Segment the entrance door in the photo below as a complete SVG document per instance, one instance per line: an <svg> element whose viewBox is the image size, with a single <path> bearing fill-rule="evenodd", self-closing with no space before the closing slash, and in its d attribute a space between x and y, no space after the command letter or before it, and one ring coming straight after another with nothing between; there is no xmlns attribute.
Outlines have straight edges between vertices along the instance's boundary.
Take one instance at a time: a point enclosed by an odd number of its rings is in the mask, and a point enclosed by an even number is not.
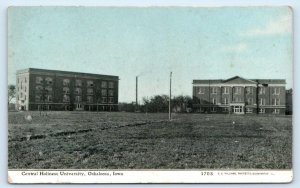
<svg viewBox="0 0 300 188"><path fill-rule="evenodd" d="M76 103L76 110L83 110L83 105L78 103L77 105Z"/></svg>
<svg viewBox="0 0 300 188"><path fill-rule="evenodd" d="M233 112L236 114L244 114L244 110L243 106L233 106Z"/></svg>

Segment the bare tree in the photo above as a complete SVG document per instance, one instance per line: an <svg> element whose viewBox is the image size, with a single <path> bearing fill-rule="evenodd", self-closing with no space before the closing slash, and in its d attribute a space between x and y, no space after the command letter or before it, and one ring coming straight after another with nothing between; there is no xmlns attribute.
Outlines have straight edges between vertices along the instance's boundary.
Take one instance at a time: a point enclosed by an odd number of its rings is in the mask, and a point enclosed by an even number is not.
<svg viewBox="0 0 300 188"><path fill-rule="evenodd" d="M8 103L9 105L13 98L14 99L16 96L16 86L14 85L8 85Z"/></svg>

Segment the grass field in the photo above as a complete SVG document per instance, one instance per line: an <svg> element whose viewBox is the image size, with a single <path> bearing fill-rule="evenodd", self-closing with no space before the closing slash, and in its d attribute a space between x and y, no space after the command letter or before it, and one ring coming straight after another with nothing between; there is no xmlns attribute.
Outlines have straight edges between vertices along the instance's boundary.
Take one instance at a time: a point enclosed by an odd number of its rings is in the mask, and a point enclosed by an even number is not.
<svg viewBox="0 0 300 188"><path fill-rule="evenodd" d="M123 113L119 112L111 113L81 112L48 112L48 116L40 116L38 112L9 112L8 165L9 169L130 169L241 169L290 169L292 165L292 116L271 117L257 116L209 114L175 114L172 122L167 121L168 114L157 114ZM28 121L23 117L30 113L33 121Z"/></svg>

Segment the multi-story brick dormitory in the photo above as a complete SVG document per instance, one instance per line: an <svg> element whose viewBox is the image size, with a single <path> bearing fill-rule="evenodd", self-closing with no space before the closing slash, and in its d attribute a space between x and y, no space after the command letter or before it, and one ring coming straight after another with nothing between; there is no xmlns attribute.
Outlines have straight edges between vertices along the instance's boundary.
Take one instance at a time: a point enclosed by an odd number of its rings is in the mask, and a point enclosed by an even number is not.
<svg viewBox="0 0 300 188"><path fill-rule="evenodd" d="M17 71L16 80L17 95L16 96L16 108L19 110L74 110L107 111L116 111L118 107L118 84L119 80L118 76L103 75L74 72L37 69L31 68Z"/></svg>
<svg viewBox="0 0 300 188"><path fill-rule="evenodd" d="M193 105L194 111L204 113L228 113L243 114L247 113L274 114L285 114L286 106L286 94L285 87L286 83L284 79L246 79L236 76L226 80L193 80Z"/></svg>

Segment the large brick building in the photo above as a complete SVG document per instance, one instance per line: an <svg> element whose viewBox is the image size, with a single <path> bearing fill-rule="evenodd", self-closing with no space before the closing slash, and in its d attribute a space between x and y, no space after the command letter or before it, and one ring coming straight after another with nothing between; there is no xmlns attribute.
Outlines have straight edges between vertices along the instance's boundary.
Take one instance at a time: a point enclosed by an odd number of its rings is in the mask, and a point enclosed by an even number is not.
<svg viewBox="0 0 300 188"><path fill-rule="evenodd" d="M193 80L193 107L196 112L207 113L230 113L243 114L247 113L274 114L285 114L286 108L286 95L285 88L286 82L282 79L246 79L236 76L226 80Z"/></svg>
<svg viewBox="0 0 300 188"><path fill-rule="evenodd" d="M116 111L118 107L118 84L119 80L118 76L114 76L93 74L74 72L37 69L31 68L17 71L16 80L17 95L16 96L16 108L19 110L78 110L101 111Z"/></svg>

